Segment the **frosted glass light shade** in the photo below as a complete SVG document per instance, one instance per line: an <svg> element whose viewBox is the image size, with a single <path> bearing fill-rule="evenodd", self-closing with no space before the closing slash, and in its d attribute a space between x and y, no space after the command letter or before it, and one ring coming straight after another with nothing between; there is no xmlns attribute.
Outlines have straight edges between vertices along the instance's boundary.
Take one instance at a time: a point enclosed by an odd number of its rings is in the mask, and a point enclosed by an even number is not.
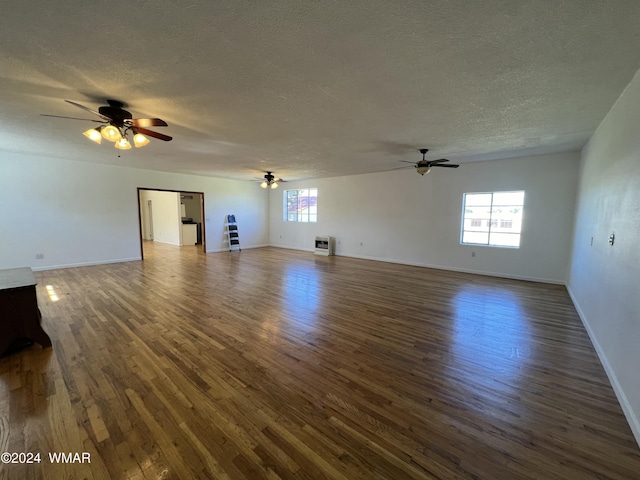
<svg viewBox="0 0 640 480"><path fill-rule="evenodd" d="M101 142L102 137L100 131L97 129L90 129L82 133L85 136L96 143L100 144Z"/></svg>
<svg viewBox="0 0 640 480"><path fill-rule="evenodd" d="M112 125L107 125L109 126L104 127L101 132L102 136L107 140L114 142L118 141L122 138L121 134L118 128L117 128Z"/></svg>
<svg viewBox="0 0 640 480"><path fill-rule="evenodd" d="M142 147L150 143L149 139L143 135L139 133L138 133L133 136L133 140L135 147Z"/></svg>
<svg viewBox="0 0 640 480"><path fill-rule="evenodd" d="M126 138L122 137L117 141L115 143L115 148L122 150L127 150L132 148L131 145Z"/></svg>
<svg viewBox="0 0 640 480"><path fill-rule="evenodd" d="M266 189L268 187L268 183L265 181L263 181L260 185L261 188Z"/></svg>
<svg viewBox="0 0 640 480"><path fill-rule="evenodd" d="M273 182L271 185L271 189L275 189L278 188L278 184L277 182Z"/></svg>

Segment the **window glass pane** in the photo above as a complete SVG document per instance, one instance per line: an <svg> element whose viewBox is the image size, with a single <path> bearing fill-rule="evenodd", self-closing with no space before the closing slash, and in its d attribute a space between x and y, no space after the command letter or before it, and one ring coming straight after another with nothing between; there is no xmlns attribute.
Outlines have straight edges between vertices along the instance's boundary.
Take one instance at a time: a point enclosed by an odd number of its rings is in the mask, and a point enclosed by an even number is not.
<svg viewBox="0 0 640 480"><path fill-rule="evenodd" d="M318 193L316 188L312 188L314 189L309 189L309 201L308 205L310 217L310 221L315 222L317 221L317 218L312 220L311 215L317 216L317 195Z"/></svg>
<svg viewBox="0 0 640 480"><path fill-rule="evenodd" d="M464 230L483 231L488 231L489 225L489 220L491 216L491 208L487 207L479 207L469 207L465 208L464 221Z"/></svg>
<svg viewBox="0 0 640 480"><path fill-rule="evenodd" d="M492 193L480 193L478 194L465 194L465 207L474 206L491 206L491 201Z"/></svg>
<svg viewBox="0 0 640 480"><path fill-rule="evenodd" d="M524 191L515 191L513 192L476 193L464 194L461 243L467 243L509 247L519 247L523 215Z"/></svg>
<svg viewBox="0 0 640 480"><path fill-rule="evenodd" d="M284 197L286 203L285 208L284 221L299 222L317 222L317 189L286 190Z"/></svg>
<svg viewBox="0 0 640 480"><path fill-rule="evenodd" d="M515 192L495 192L493 195L493 205L522 205L524 198L524 191L517 191Z"/></svg>
<svg viewBox="0 0 640 480"><path fill-rule="evenodd" d="M513 229L514 233L521 233L522 229L522 212L518 215L514 216L513 221Z"/></svg>
<svg viewBox="0 0 640 480"><path fill-rule="evenodd" d="M496 229L506 229L511 233L520 233L521 228L523 207L521 206L506 205L504 206L494 206L492 209L492 220L495 220L497 224Z"/></svg>
<svg viewBox="0 0 640 480"><path fill-rule="evenodd" d="M487 233L481 232L476 232L464 231L463 234L462 242L465 243L484 244L488 244L488 240L489 236L488 231Z"/></svg>
<svg viewBox="0 0 640 480"><path fill-rule="evenodd" d="M287 191L287 210L289 218L297 216L298 194L298 190L293 190L291 191Z"/></svg>
<svg viewBox="0 0 640 480"><path fill-rule="evenodd" d="M464 230L469 231L488 232L489 228L486 221L479 219L468 219L465 221Z"/></svg>
<svg viewBox="0 0 640 480"><path fill-rule="evenodd" d="M520 234L516 234L496 232L492 232L490 235L489 244L496 246L505 246L518 247L520 244Z"/></svg>

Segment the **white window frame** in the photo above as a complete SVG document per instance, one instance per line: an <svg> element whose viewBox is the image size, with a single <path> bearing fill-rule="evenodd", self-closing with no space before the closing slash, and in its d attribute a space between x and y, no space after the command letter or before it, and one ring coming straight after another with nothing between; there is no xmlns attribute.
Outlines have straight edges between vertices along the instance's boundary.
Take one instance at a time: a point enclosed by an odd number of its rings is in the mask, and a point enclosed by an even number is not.
<svg viewBox="0 0 640 480"><path fill-rule="evenodd" d="M515 190L511 191L481 192L468 192L463 194L460 237L460 245L486 246L500 248L518 249L521 245L524 220L525 194L525 190ZM518 207L522 209L520 227L519 231L515 232L495 232L493 233L518 236L518 245L508 245L500 243L492 243L492 230L498 230L502 228L513 228L513 219L499 219L494 217L494 194L507 194L514 193L522 194L522 203L510 205L498 205L498 207ZM487 242L464 242L465 232L470 233L474 233L473 227L470 226L465 229L465 220L469 220L470 225L474 219L470 217L466 217L467 201L467 195L491 195L490 204L479 207L489 209L489 217L486 221ZM511 222L512 227L501 227L506 222ZM476 233L486 233L482 229Z"/></svg>
<svg viewBox="0 0 640 480"><path fill-rule="evenodd" d="M309 223L317 223L317 203L318 191L317 187L311 187L309 188L283 190L283 222ZM298 208L295 213L291 213L288 208L289 192L294 192L298 192L296 197L298 204ZM300 211L300 205L305 197L307 198L307 203L306 212L302 213ZM316 200L315 204L311 206L310 198L315 198ZM310 194L315 191L315 196ZM305 194L299 192L308 192ZM291 216L295 214L295 218Z"/></svg>

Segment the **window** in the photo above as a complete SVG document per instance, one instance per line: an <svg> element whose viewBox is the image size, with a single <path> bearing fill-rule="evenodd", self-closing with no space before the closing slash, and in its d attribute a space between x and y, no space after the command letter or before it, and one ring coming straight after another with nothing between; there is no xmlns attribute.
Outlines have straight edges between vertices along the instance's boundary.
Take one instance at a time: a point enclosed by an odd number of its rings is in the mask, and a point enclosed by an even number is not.
<svg viewBox="0 0 640 480"><path fill-rule="evenodd" d="M295 222L317 222L317 188L308 188L310 189L290 190L283 191L284 197L284 221Z"/></svg>
<svg viewBox="0 0 640 480"><path fill-rule="evenodd" d="M510 192L474 193L466 193L463 197L463 213L461 233L461 243L466 244L487 245L505 247L519 247L522 225L524 201L524 191L514 191Z"/></svg>
<svg viewBox="0 0 640 480"><path fill-rule="evenodd" d="M509 229L513 228L513 221L511 220L500 220L500 228L509 228Z"/></svg>

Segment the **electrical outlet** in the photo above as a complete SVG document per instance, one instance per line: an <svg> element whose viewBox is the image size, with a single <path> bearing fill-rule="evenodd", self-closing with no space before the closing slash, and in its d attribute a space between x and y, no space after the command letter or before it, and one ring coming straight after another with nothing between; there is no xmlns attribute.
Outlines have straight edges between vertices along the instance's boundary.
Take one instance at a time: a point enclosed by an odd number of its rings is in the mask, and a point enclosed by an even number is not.
<svg viewBox="0 0 640 480"><path fill-rule="evenodd" d="M608 243L612 246L614 245L615 238L615 234L613 232L609 237Z"/></svg>
<svg viewBox="0 0 640 480"><path fill-rule="evenodd" d="M36 255L35 253L35 258L38 259L42 259L44 258L44 254L42 253L37 253Z"/></svg>
<svg viewBox="0 0 640 480"><path fill-rule="evenodd" d="M475 251L472 251L471 254L472 257L475 257L476 255Z"/></svg>

